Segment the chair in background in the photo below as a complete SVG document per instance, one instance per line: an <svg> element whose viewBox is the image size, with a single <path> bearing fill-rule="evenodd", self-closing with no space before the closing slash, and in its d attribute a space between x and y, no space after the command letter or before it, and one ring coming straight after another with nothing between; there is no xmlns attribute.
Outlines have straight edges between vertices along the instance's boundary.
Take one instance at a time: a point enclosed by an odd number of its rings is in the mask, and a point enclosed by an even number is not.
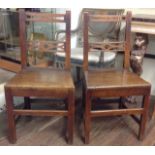
<svg viewBox="0 0 155 155"><path fill-rule="evenodd" d="M71 54L71 64L76 68L77 74L77 78L79 81L80 77L80 68L82 67L83 59L83 16L84 12L88 12L93 15L96 14L109 14L121 16L125 10L121 9L92 9L84 8L86 9L82 9L80 15L79 13L79 18L77 28L71 31L71 39L72 43ZM92 23L89 23L89 35L92 41L104 41L108 39L118 40L120 32L120 18L118 18L118 20L112 23L107 23L105 24L101 22L96 24ZM99 50L96 52L91 52L88 59L89 59L89 65L93 68L101 68L114 65L115 63L116 53L112 52L104 53L99 51ZM64 53L62 53L58 52L57 54L56 52L56 63L61 67L64 62L65 58L65 57ZM62 38L64 31L61 30L56 33L56 38Z"/></svg>
<svg viewBox="0 0 155 155"><path fill-rule="evenodd" d="M85 139L85 143L90 143L90 137L91 121L93 117L109 116L124 115L131 115L136 121L140 125L139 134L139 139L143 139L146 125L148 111L149 105L149 101L151 85L147 82L134 73L129 71L130 65L130 55L131 47L130 49L131 21L131 14L129 11L125 17L121 16L113 15L89 15L89 13L84 13L84 25L83 29L84 39L84 54L83 52L84 58L83 66L84 74L84 86L83 93L85 108L84 121ZM123 40L119 41L98 42L94 42L90 41L88 36L89 26L89 22L94 22L94 24L100 22L116 22L119 18L124 21L125 27L125 36ZM104 52L109 52L114 51L112 52L123 51L124 53L124 59L123 70L108 69L106 70L91 70L88 67L88 58L89 52L94 50L98 49ZM112 97L120 97L122 102L119 103L119 109L103 110L104 109L96 110L92 109L92 104L95 98L110 98ZM143 100L142 107L138 108L130 108L123 102L123 98L134 95L143 96ZM134 115L141 115L140 120Z"/></svg>
<svg viewBox="0 0 155 155"><path fill-rule="evenodd" d="M15 120L15 116L21 115L44 116L64 116L68 118L67 126L67 130L68 142L71 143L73 142L74 113L74 86L72 78L70 71L70 20L71 14L70 16L70 11L66 11L66 14L37 13L33 12L26 12L23 10L19 11L20 35L21 58L22 64L22 71L20 72L8 82L5 86L5 91L7 111L8 121L9 140L12 144L16 142L16 133ZM66 35L65 41L62 41L32 40L26 41L26 23L31 21L36 22L44 22L61 23L65 24L66 28ZM52 68L46 68L28 67L27 54L28 50L46 52L56 52L59 50L66 53L65 66L65 70L60 70ZM64 110L59 110L37 110L31 109L31 102L33 97L37 98L41 98L60 99L64 100L66 105ZM13 98L16 96L24 97L25 101L25 109L15 109L13 105Z"/></svg>

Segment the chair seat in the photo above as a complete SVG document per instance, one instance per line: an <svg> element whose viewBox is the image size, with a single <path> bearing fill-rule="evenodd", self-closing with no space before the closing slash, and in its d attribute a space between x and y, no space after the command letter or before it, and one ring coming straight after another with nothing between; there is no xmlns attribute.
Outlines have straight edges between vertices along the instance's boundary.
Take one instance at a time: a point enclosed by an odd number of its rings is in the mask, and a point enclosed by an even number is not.
<svg viewBox="0 0 155 155"><path fill-rule="evenodd" d="M96 71L91 71L87 72L86 70L85 74L86 84L88 89L105 89L118 88L123 89L121 88L142 87L150 87L151 85L147 82L141 78L137 75L131 72L125 70L121 71L113 70L101 71L97 70L99 71L94 70Z"/></svg>
<svg viewBox="0 0 155 155"><path fill-rule="evenodd" d="M20 72L7 83L5 87L7 87L17 89L22 89L41 90L55 90L73 89L74 87L72 77L70 72L68 71L62 70L58 70L51 68L28 68Z"/></svg>

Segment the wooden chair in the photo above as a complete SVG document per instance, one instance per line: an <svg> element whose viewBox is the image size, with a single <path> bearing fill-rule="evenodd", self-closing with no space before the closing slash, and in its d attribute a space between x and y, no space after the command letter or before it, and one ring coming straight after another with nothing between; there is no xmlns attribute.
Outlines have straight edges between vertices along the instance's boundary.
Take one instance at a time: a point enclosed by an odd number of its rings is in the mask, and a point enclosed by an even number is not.
<svg viewBox="0 0 155 155"><path fill-rule="evenodd" d="M91 119L94 117L108 116L125 115L131 115L138 122L140 126L139 133L139 138L143 140L145 130L149 105L149 101L151 85L149 83L142 79L137 75L129 71L130 65L129 61L130 55L130 44L131 14L129 11L126 16L120 18L125 22L126 26L125 31L125 36L123 41L115 42L89 42L88 35L88 25L90 21L97 22L103 21L106 22L115 22L119 16L113 15L90 15L87 13L84 14L84 59L83 65L84 75L84 88L83 95L84 93L85 112L84 117L85 143L89 143L90 139ZM109 69L105 70L92 70L88 69L88 56L89 52L95 49L101 49L106 52L113 51L113 52L120 51L124 51L124 59L123 70L114 70ZM119 97L124 98L130 96L139 95L143 96L143 103L141 108L128 108L126 104L123 102L120 103L119 109L105 110L92 110L92 100L95 98L104 98ZM137 120L136 114L141 115L140 120Z"/></svg>
<svg viewBox="0 0 155 155"><path fill-rule="evenodd" d="M5 90L7 111L8 120L9 140L12 144L16 142L16 133L15 120L15 116L20 115L45 116L65 116L68 118L67 127L68 142L71 143L73 142L73 137L74 115L74 86L72 78L70 71L70 18L71 14L69 10L64 14L39 13L26 12L23 10L19 10L20 36L21 57L22 63L22 71L20 72L8 82L5 86ZM26 42L26 23L31 21L36 22L60 22L66 24L66 38L64 42L54 41L43 41L35 40ZM58 48L60 50L66 53L65 68L64 70L60 70L52 68L47 68L27 67L27 50L33 50L45 52L56 52ZM44 98L49 98L53 99L54 98L63 99L66 101L67 105L65 110L35 110L31 109L31 106L29 102L32 98L29 97ZM13 105L13 96L20 96L25 98L25 105L26 109L15 109Z"/></svg>

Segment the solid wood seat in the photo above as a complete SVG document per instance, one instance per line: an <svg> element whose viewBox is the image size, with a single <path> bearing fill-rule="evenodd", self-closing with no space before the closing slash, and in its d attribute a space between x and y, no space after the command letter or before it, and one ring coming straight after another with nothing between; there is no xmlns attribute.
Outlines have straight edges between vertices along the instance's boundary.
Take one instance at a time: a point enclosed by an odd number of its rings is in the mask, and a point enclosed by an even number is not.
<svg viewBox="0 0 155 155"><path fill-rule="evenodd" d="M21 89L19 90L26 89L41 89L42 91L47 90L52 90L59 89L59 91L61 91L65 90L66 92L70 89L74 88L73 80L71 75L70 71L66 70L60 70L48 68L28 68L26 69L25 69L20 72L7 83L5 87L7 87L15 89Z"/></svg>
<svg viewBox="0 0 155 155"><path fill-rule="evenodd" d="M90 143L90 137L91 121L93 117L114 116L129 115L140 125L139 132L139 139L143 139L145 131L148 113L149 105L149 99L151 87L151 84L144 80L134 73L130 72L130 55L131 47L130 43L131 27L131 14L132 13L128 12L124 19L125 29L124 40L118 41L117 42L111 41L105 42L107 43L101 42L90 42L88 35L88 26L90 21L95 23L96 22L114 22L121 18L122 22L124 17L120 17L113 15L90 15L87 13L84 14L84 26L83 30L84 38L84 55L83 68L84 72L83 91L83 99L85 107L84 121L85 139L85 143ZM114 69L92 70L88 67L88 54L94 49L101 49L102 51L113 52L122 51L124 54L123 69L119 71ZM119 103L118 109L106 109L108 110L99 109L95 110L93 107L96 103L94 102L96 98L99 102L99 99L116 98L116 97L120 98ZM143 96L142 107L130 108L126 105L126 98L130 96ZM135 116L136 115L140 115L140 119Z"/></svg>
<svg viewBox="0 0 155 155"><path fill-rule="evenodd" d="M115 89L128 88L129 90L130 86L132 88L134 87L135 89L141 87L150 87L150 83L149 83L142 79L137 75L129 71L122 70L122 71L113 70L101 71L97 70L99 71L93 70L95 71L85 71L85 75L86 83L87 88L92 90L95 89L106 89L117 88Z"/></svg>
<svg viewBox="0 0 155 155"><path fill-rule="evenodd" d="M25 10L20 10L19 13L20 37L21 59L22 70L5 85L5 91L7 111L8 121L8 130L9 132L8 137L10 142L15 144L16 140L16 133L15 120L15 116L22 115L29 116L63 116L67 117L67 137L69 143L73 143L74 116L74 98L75 90L70 70L70 23L71 15L69 10L64 14L41 13L27 12L23 11ZM26 36L26 26L31 22L40 22L61 23L65 24L65 41L51 40L39 40L34 38L34 40L28 40ZM37 68L36 66L30 67L28 60L28 51L41 52L43 53L48 52L59 52L57 51L65 52L66 56L65 62L65 66L64 70L60 70L48 67L49 68ZM46 98L51 100L52 99L61 99L65 103L65 107L61 110L58 110L58 108L45 110L41 109L31 109L31 102L33 98L38 99ZM24 102L25 106L24 109L18 109L14 107L13 100L14 96L19 96L24 98ZM58 105L62 106L62 102Z"/></svg>

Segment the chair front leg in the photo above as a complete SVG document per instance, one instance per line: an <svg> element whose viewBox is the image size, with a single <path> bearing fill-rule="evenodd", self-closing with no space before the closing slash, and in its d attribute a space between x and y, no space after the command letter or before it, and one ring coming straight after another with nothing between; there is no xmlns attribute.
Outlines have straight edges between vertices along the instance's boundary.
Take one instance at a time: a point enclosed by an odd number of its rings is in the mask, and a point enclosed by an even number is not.
<svg viewBox="0 0 155 155"><path fill-rule="evenodd" d="M71 144L73 143L74 127L75 115L75 95L74 90L70 91L69 90L68 103L68 122L67 126L68 136L68 143Z"/></svg>
<svg viewBox="0 0 155 155"><path fill-rule="evenodd" d="M121 109L123 108L124 101L124 97L120 97L120 100L118 108Z"/></svg>
<svg viewBox="0 0 155 155"><path fill-rule="evenodd" d="M85 116L84 120L85 118L84 123L85 137L85 143L88 144L89 144L90 140L90 133L91 119L90 113L91 111L91 99L88 91L86 91L85 98L85 114L84 118Z"/></svg>
<svg viewBox="0 0 155 155"><path fill-rule="evenodd" d="M143 140L143 139L145 135L146 123L147 123L148 115L149 107L150 99L150 95L146 95L145 97L144 95L143 102L143 108L144 108L143 112L141 116L140 124L139 135L139 139L142 140Z"/></svg>
<svg viewBox="0 0 155 155"><path fill-rule="evenodd" d="M15 143L16 141L16 130L15 121L15 117L13 111L13 97L10 90L11 89L5 88L5 94L6 102L7 114L8 122L7 120L8 126L8 138L10 142L11 143Z"/></svg>
<svg viewBox="0 0 155 155"><path fill-rule="evenodd" d="M31 109L30 98L28 97L24 97L24 109Z"/></svg>

